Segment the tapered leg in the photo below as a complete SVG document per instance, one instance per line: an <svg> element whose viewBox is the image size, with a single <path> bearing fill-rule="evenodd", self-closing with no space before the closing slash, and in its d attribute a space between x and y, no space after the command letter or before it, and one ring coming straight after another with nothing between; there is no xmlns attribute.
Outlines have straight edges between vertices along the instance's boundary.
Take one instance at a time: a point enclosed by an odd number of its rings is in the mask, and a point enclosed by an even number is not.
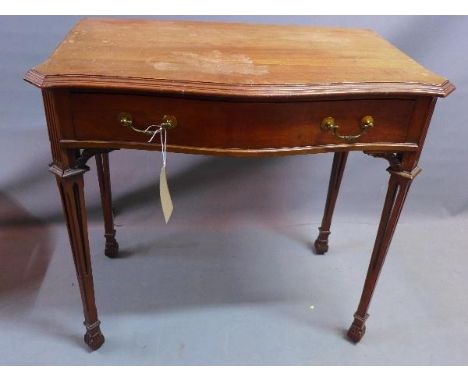
<svg viewBox="0 0 468 382"><path fill-rule="evenodd" d="M394 171L390 169L390 176L388 188L379 226L365 282L359 305L357 310L354 316L354 320L347 333L348 338L355 343L359 342L365 333L366 328L365 322L368 317L368 308L382 267L405 200L412 181L419 172L420 168L416 168L411 171Z"/></svg>
<svg viewBox="0 0 468 382"><path fill-rule="evenodd" d="M112 201L111 186L109 166L109 158L108 153L104 153L95 155L101 198L105 230L105 237L106 241L105 246L105 255L108 257L113 258L118 255L119 245L115 238L116 230L115 232L112 209Z"/></svg>
<svg viewBox="0 0 468 382"><path fill-rule="evenodd" d="M85 320L86 332L84 340L92 350L98 349L104 342L104 337L101 332L95 302L93 280L88 239L87 220L83 189L83 174L79 172L65 177L61 176L56 176L58 186L60 193L67 224L71 248L82 300Z"/></svg>
<svg viewBox="0 0 468 382"><path fill-rule="evenodd" d="M321 226L319 228L319 234L314 244L316 254L325 254L328 250L328 237L330 234L330 228L333 214L336 202L348 155L348 152L336 152L334 156L328 190L328 193L323 217Z"/></svg>

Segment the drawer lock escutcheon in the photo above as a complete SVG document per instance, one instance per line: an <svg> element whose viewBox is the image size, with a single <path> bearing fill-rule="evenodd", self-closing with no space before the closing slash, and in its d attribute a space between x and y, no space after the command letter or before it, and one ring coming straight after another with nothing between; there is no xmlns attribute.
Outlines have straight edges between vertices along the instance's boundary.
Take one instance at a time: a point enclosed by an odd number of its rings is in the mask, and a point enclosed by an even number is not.
<svg viewBox="0 0 468 382"><path fill-rule="evenodd" d="M149 135L154 135L155 131L160 128L169 130L175 128L177 125L177 120L175 116L169 115L164 115L160 123L158 124L152 124L147 127L143 129L136 128L133 124L133 119L131 114L127 113L119 113L118 118L119 124L124 127L129 128L137 132Z"/></svg>
<svg viewBox="0 0 468 382"><path fill-rule="evenodd" d="M330 116L323 119L321 123L321 127L322 131L328 131L338 138L343 140L347 142L351 142L359 138L364 134L371 128L374 127L374 118L371 116L365 116L361 119L360 126L360 130L357 134L353 135L341 135L338 131L339 127L336 123L333 117Z"/></svg>

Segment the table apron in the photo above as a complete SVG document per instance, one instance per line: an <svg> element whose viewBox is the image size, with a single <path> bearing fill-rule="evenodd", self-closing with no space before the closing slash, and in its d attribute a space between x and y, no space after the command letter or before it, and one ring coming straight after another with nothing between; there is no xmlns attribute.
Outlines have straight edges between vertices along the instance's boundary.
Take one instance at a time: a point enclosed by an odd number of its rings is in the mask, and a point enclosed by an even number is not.
<svg viewBox="0 0 468 382"><path fill-rule="evenodd" d="M130 148L148 150L159 150L159 137L148 143L151 136L137 131L121 123L119 119L122 113L131 116L132 127L141 130L160 123L166 115L175 116L178 126L169 130L167 136L168 151L187 153L238 156L265 156L365 150L380 151L417 151L418 147L417 135L410 133L412 120L417 100L411 98L327 99L281 102L266 101L260 102L186 98L155 95L70 92L67 98L67 113L62 118L68 120L69 128L61 130L60 143L65 148ZM324 129L322 121L332 116L334 123L331 129ZM370 128L363 128L363 120L370 116L374 123Z"/></svg>

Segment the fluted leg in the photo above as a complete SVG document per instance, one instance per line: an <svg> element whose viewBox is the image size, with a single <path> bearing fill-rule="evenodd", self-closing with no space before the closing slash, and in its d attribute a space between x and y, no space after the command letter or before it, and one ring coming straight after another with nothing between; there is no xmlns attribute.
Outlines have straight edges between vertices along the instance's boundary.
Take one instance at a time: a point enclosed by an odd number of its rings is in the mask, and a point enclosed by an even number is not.
<svg viewBox="0 0 468 382"><path fill-rule="evenodd" d="M328 237L330 234L330 228L333 214L346 163L348 155L348 152L336 152L334 156L328 190L328 193L325 208L321 226L319 228L319 234L314 244L316 254L325 254L328 250Z"/></svg>
<svg viewBox="0 0 468 382"><path fill-rule="evenodd" d="M81 295L85 320L86 332L84 336L84 340L92 350L98 349L104 342L104 337L101 332L95 302L92 269L91 264L88 238L87 221L83 189L84 184L82 172L78 171L71 171L69 175L63 176L56 175L56 178L61 197L67 225L72 253Z"/></svg>
<svg viewBox="0 0 468 382"><path fill-rule="evenodd" d="M104 153L95 155L101 198L105 230L105 237L106 241L105 246L105 255L108 257L113 258L118 255L119 245L115 238L116 230L115 232L112 208L112 203L111 184L109 166L109 158L108 153Z"/></svg>
<svg viewBox="0 0 468 382"><path fill-rule="evenodd" d="M389 168L390 176L388 188L379 226L368 270L362 294L358 308L354 316L354 320L347 333L348 338L355 343L359 342L365 333L366 328L365 322L368 317L368 309L373 293L389 247L402 209L411 183L415 176L419 173L420 169L417 167L411 171L394 171Z"/></svg>

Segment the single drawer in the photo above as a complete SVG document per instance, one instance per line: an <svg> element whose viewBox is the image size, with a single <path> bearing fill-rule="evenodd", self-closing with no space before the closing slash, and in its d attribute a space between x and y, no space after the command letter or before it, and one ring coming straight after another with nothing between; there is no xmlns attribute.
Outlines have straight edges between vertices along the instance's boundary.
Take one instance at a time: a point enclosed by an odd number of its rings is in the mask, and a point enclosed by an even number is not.
<svg viewBox="0 0 468 382"><path fill-rule="evenodd" d="M118 116L122 113L131 114L135 128L143 129L152 124L159 124L165 114L175 116L177 120L177 127L168 131L168 146L199 147L214 149L247 149L292 148L349 143L405 143L415 101L411 99L376 99L326 100L291 102L258 102L193 99L189 98L145 95L102 94L93 93L72 93L70 97L74 136L68 138L85 141L130 142L143 143L148 141L149 136L135 131L119 123ZM326 130L322 128L322 121L327 117L334 117L334 127ZM362 119L366 116L371 116L374 122L373 126L367 129L362 127Z"/></svg>

